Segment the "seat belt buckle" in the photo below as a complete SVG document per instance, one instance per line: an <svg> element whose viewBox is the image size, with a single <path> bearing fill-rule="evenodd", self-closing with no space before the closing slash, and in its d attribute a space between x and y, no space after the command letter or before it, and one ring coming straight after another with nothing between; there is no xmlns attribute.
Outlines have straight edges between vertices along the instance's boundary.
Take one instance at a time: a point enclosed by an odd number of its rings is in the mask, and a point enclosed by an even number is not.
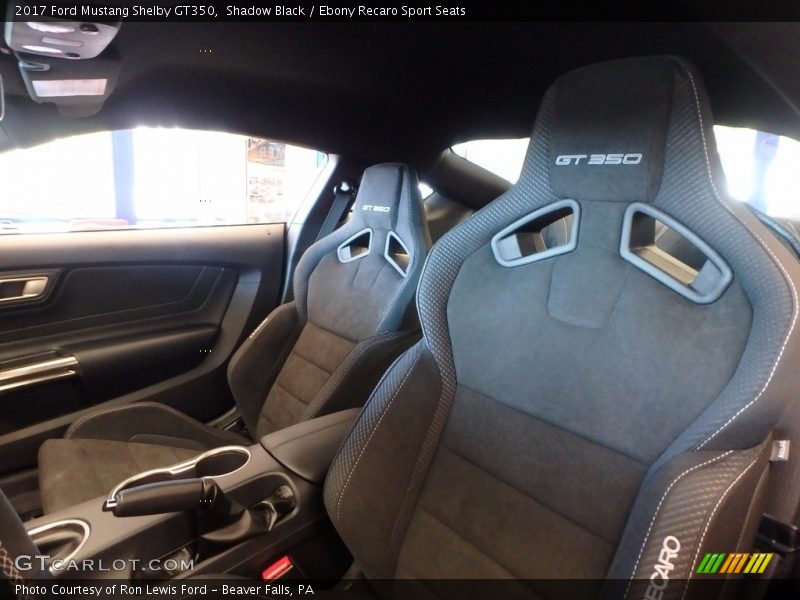
<svg viewBox="0 0 800 600"><path fill-rule="evenodd" d="M282 578L295 568L293 562L289 555L285 555L280 558L271 564L262 571L261 578L264 581L274 581Z"/></svg>
<svg viewBox="0 0 800 600"><path fill-rule="evenodd" d="M800 528L792 524L781 521L764 513L761 520L756 537L756 546L760 549L774 552L785 559L800 550Z"/></svg>

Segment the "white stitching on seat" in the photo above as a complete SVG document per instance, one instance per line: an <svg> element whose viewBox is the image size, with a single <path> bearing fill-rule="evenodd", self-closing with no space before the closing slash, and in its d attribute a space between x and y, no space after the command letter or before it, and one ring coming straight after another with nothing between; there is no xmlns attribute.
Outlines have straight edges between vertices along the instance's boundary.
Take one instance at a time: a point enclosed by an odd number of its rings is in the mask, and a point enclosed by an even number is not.
<svg viewBox="0 0 800 600"><path fill-rule="evenodd" d="M713 433L695 448L697 451L701 449L722 431L742 413L760 399L771 382L786 348L788 341L794 330L797 321L798 307L798 301L797 292L793 282L783 264L764 241L745 221L741 219L720 195L715 185L712 172L705 135L699 96L691 70L685 67L682 63L678 63L688 76L693 90L700 128L700 132L710 183L715 196L722 206L753 235L772 258L783 274L792 291L793 301L793 314L792 321L786 336L781 346L780 351L766 381L761 389L753 399L741 408Z"/></svg>
<svg viewBox="0 0 800 600"><path fill-rule="evenodd" d="M400 354L384 372L378 382L374 387L363 407L361 407L361 411L357 417L356 420L337 451L336 454L331 462L332 465L338 461L342 455L343 450L353 437L355 428L356 426L363 416L365 407L371 402L382 385L394 368L401 360L405 353ZM410 348L409 352L414 348Z"/></svg>
<svg viewBox="0 0 800 600"><path fill-rule="evenodd" d="M5 577L10 580L17 580L24 581L20 571L15 567L14 562L6 548L3 545L0 541L0 569Z"/></svg>
<svg viewBox="0 0 800 600"><path fill-rule="evenodd" d="M638 555L628 583L626 587L624 598L627 598L629 591L639 565L640 561L659 512L662 505L667 496L676 483L685 476L692 472L709 464L724 459L734 451L730 450L721 455L708 460L685 470L672 481L665 491L658 504L655 510Z"/></svg>
<svg viewBox="0 0 800 600"><path fill-rule="evenodd" d="M699 96L691 70L681 63L677 62L688 77L693 91L699 124L701 138L710 186L718 202L744 227L753 235L779 268L790 287L793 299L793 317L787 334L781 346L779 354L766 381L761 389L753 399L741 408L713 433L695 448L696 451L701 449L729 425L743 412L755 403L765 392L772 380L797 322L798 303L797 292L793 282L781 261L758 234L737 214L719 193L714 182L706 140ZM631 575L631 580L626 588L625 597L628 595L633 578L636 572L651 531L663 502L670 490L677 481L695 469L714 461L707 461L681 474L670 484L656 509L642 545ZM728 451L717 459L722 459L732 451Z"/></svg>
<svg viewBox="0 0 800 600"><path fill-rule="evenodd" d="M247 339L248 341L253 340L259 335L268 324L271 320L273 313L270 313L250 334ZM275 310L280 307L279 305Z"/></svg>
<svg viewBox="0 0 800 600"><path fill-rule="evenodd" d="M2 541L0 541L0 570L8 581L12 582L25 583L25 579L22 574L16 566L9 552L3 545Z"/></svg>
<svg viewBox="0 0 800 600"><path fill-rule="evenodd" d="M400 384L399 384L392 397L382 412L380 417L363 446L344 484L337 500L337 505L336 509L337 517L337 521L341 521L340 509L342 499L349 483L365 451L391 406L408 379L422 353L421 345L416 356Z"/></svg>
<svg viewBox="0 0 800 600"><path fill-rule="evenodd" d="M714 515L724 499L731 490L738 482L750 469L757 462L759 457L757 457L749 464L745 470L740 473L728 487L719 499L713 508L708 518L704 529L696 549L695 554L690 564L690 568L686 578L687 580L680 600L684 600L694 571L694 567L700 552L704 540L709 528Z"/></svg>

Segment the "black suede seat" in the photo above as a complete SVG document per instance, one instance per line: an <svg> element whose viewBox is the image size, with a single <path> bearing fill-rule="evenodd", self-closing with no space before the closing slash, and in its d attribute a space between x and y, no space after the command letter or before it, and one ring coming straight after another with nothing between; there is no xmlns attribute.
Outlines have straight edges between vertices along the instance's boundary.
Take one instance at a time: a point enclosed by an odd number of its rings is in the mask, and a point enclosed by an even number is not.
<svg viewBox="0 0 800 600"><path fill-rule="evenodd" d="M405 165L383 163L365 171L349 222L308 249L297 266L294 278L294 301L276 308L239 348L228 367L228 381L242 417L253 439L301 421L362 404L393 359L416 340L418 329L408 317L430 241L415 174ZM39 453L40 484L43 507L47 514L109 492L120 481L141 471L173 464L211 448L231 444L250 444L253 440L204 425L159 403L138 403L95 413L73 424L63 439L44 442Z"/></svg>
<svg viewBox="0 0 800 600"><path fill-rule="evenodd" d="M768 475L772 428L786 407L797 409L799 342L796 332L800 267L788 252L746 208L726 197L714 144L711 115L701 81L688 65L671 57L620 60L580 69L560 77L543 100L519 183L501 197L441 238L430 253L416 296L424 338L396 362L370 398L330 469L325 488L325 503L333 523L367 577L420 579L420 595L448 596L447 578L520 578L528 582L507 590L522 596L563 597L560 579L582 579L598 593L617 598L687 598L708 592L692 580L705 552L751 551L754 525L761 513L759 483ZM653 249L656 227L648 215L678 231L706 257L694 280ZM525 217L559 217L571 210L576 227L567 244L538 253L507 236L536 230Z"/></svg>

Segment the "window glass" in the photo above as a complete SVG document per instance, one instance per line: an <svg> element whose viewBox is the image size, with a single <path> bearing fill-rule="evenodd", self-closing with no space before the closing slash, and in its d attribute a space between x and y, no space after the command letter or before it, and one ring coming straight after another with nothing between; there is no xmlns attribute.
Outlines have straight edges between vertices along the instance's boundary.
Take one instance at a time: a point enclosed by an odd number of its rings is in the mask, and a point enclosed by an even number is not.
<svg viewBox="0 0 800 600"><path fill-rule="evenodd" d="M430 186L420 181L419 185L419 189L422 199L428 198L435 191Z"/></svg>
<svg viewBox="0 0 800 600"><path fill-rule="evenodd" d="M749 203L770 216L800 218L800 142L793 139L744 128L735 128L716 125L714 129L718 149L730 195L739 200ZM453 150L459 155L513 183L518 180L529 138L501 140L477 140L453 146Z"/></svg>
<svg viewBox="0 0 800 600"><path fill-rule="evenodd" d="M518 180L529 141L529 138L520 138L518 139L483 140L477 140L455 145L452 148L455 153L485 169L513 183Z"/></svg>
<svg viewBox="0 0 800 600"><path fill-rule="evenodd" d="M739 200L749 203L763 212L775 217L800 218L800 142L790 138L749 129L714 126L718 150L726 177L729 193Z"/></svg>
<svg viewBox="0 0 800 600"><path fill-rule="evenodd" d="M326 160L325 154L288 144L233 134L190 130L138 128L133 130L95 133L59 140L36 147L0 154L0 231L8 233L67 231L99 229L192 226L287 222L291 220Z"/></svg>

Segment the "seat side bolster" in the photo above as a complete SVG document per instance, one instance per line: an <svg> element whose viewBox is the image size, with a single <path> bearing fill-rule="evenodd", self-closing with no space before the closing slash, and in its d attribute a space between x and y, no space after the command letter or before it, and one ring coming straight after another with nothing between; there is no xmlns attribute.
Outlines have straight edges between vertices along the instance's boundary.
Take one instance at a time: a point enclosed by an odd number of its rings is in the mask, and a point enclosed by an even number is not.
<svg viewBox="0 0 800 600"><path fill-rule="evenodd" d="M414 476L415 466L441 395L441 383L436 362L421 341L398 358L379 383L334 460L325 483L325 505L333 523L366 574L374 578L391 578L395 573L398 549L391 543L405 497Z"/></svg>
<svg viewBox="0 0 800 600"><path fill-rule="evenodd" d="M240 413L249 431L255 436L259 414L270 390L300 333L304 322L298 314L295 302L289 302L278 307L253 331L232 356L227 371L228 382Z"/></svg>
<svg viewBox="0 0 800 600"><path fill-rule="evenodd" d="M770 438L755 447L744 450L686 452L677 456L646 478L631 512L618 552L609 571L609 586L624 586L615 593L606 593L607 597L640 598L656 593L649 586L657 586L658 596L667 599L684 597L685 587L695 573L704 552L721 552L750 551L752 540L743 535L741 524L747 520L759 483L769 463Z"/></svg>
<svg viewBox="0 0 800 600"><path fill-rule="evenodd" d="M195 449L203 449L234 444L249 444L250 442L237 434L209 427L165 405L152 402L141 402L95 412L75 422L65 434L65 438L88 438L112 441L153 443L161 437L160 443L178 447L191 447ZM188 443L179 443L184 439Z"/></svg>

